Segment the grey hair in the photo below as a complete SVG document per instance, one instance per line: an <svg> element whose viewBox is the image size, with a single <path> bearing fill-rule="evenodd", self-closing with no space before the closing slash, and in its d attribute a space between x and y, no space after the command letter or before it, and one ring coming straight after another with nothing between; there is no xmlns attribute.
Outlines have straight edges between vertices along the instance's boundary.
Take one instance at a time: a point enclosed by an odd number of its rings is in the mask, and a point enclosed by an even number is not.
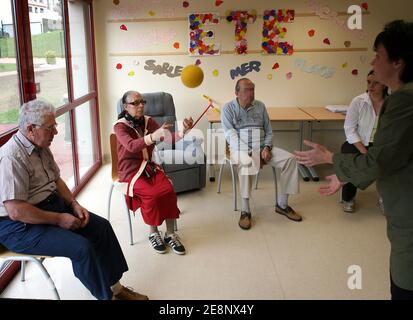
<svg viewBox="0 0 413 320"><path fill-rule="evenodd" d="M129 100L129 97L134 94L139 94L139 92L130 90L131 91L126 91L123 96L122 99L122 103L124 106L129 103L126 101Z"/></svg>
<svg viewBox="0 0 413 320"><path fill-rule="evenodd" d="M46 114L51 114L55 115L55 107L51 104L43 100L39 100L35 99L23 104L20 109L19 118L18 124L21 131L25 131L28 124L33 124L40 125L44 124L44 119Z"/></svg>
<svg viewBox="0 0 413 320"><path fill-rule="evenodd" d="M235 92L238 93L240 89L241 82L246 81L252 81L248 78L243 78L239 79L236 83L235 88Z"/></svg>

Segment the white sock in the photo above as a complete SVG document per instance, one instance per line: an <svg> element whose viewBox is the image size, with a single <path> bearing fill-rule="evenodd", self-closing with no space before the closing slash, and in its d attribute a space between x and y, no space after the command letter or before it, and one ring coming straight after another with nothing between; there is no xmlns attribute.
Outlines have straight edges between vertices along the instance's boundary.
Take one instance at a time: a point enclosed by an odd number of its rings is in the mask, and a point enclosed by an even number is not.
<svg viewBox="0 0 413 320"><path fill-rule="evenodd" d="M278 205L283 209L285 209L288 205L288 194L280 194L282 195L278 195L277 200Z"/></svg>
<svg viewBox="0 0 413 320"><path fill-rule="evenodd" d="M242 211L249 213L250 213L250 211L249 198L242 198Z"/></svg>
<svg viewBox="0 0 413 320"><path fill-rule="evenodd" d="M111 289L113 293L113 295L114 295L118 294L122 288L122 286L119 281L116 283L112 286L111 285Z"/></svg>

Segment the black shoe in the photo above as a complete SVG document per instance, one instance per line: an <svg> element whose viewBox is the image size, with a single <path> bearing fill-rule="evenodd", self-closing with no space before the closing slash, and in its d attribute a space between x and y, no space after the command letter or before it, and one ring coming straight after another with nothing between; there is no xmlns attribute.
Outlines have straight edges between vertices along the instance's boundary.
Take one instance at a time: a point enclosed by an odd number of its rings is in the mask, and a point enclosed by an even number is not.
<svg viewBox="0 0 413 320"><path fill-rule="evenodd" d="M178 235L174 233L167 236L165 236L164 240L166 245L170 246L171 248L174 252L175 253L179 255L184 255L186 252L185 248L181 242Z"/></svg>
<svg viewBox="0 0 413 320"><path fill-rule="evenodd" d="M154 250L159 253L162 254L166 252L166 247L162 239L162 237L160 233L158 232L154 232L149 235L149 240Z"/></svg>

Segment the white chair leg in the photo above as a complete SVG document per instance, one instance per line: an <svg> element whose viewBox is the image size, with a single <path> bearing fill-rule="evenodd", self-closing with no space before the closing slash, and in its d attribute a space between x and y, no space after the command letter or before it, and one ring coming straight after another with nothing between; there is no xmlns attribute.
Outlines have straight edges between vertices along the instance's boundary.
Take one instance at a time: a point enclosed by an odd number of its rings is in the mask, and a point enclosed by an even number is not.
<svg viewBox="0 0 413 320"><path fill-rule="evenodd" d="M235 211L237 211L237 179L235 173L234 166L231 161L230 164L232 178L233 190L234 210Z"/></svg>
<svg viewBox="0 0 413 320"><path fill-rule="evenodd" d="M127 219L129 227L130 241L130 245L133 245L133 233L131 219L131 215L130 211L127 206L126 201L125 199L123 202L126 215L127 215Z"/></svg>
<svg viewBox="0 0 413 320"><path fill-rule="evenodd" d="M34 257L32 261L37 265L46 279L47 282L49 287L52 289L56 299L59 300L60 300L60 296L59 295L56 287L53 280L52 279L46 268L44 266L42 262L35 258Z"/></svg>
<svg viewBox="0 0 413 320"><path fill-rule="evenodd" d="M226 160L224 159L221 164L220 167L218 179L218 189L217 193L220 193L221 191L222 174L223 168L226 162Z"/></svg>
<svg viewBox="0 0 413 320"><path fill-rule="evenodd" d="M53 280L47 270L44 266L42 262L42 261L37 258L30 256L10 256L12 257L7 257L2 263L0 269L2 268L4 264L8 261L20 261L22 264L22 268L24 268L23 265L25 262L30 261L37 265L40 270L42 274L46 279L48 287L50 287L53 291L54 297L58 300L60 300L60 297L56 287ZM24 269L22 269L22 273L24 274Z"/></svg>
<svg viewBox="0 0 413 320"><path fill-rule="evenodd" d="M234 169L234 166L231 161L226 158L221 162L218 179L218 189L217 193L221 193L222 174L223 168L226 162L229 162L231 171L232 178L233 194L234 207L234 211L237 211L237 196L236 177Z"/></svg>
<svg viewBox="0 0 413 320"><path fill-rule="evenodd" d="M110 217L111 201L112 194L113 192L114 184L112 183L110 187L108 198L107 213L107 220L110 221Z"/></svg>
<svg viewBox="0 0 413 320"><path fill-rule="evenodd" d="M273 166L272 168L273 174L274 185L275 195L275 207L277 204L278 198L277 200L278 195L277 182L276 170Z"/></svg>
<svg viewBox="0 0 413 320"><path fill-rule="evenodd" d="M258 186L258 180L260 172L260 171L259 169L255 177L255 188L254 186L255 190L257 190Z"/></svg>
<svg viewBox="0 0 413 320"><path fill-rule="evenodd" d="M21 282L24 282L25 280L25 262L27 261L22 260L21 263L21 274L20 278Z"/></svg>

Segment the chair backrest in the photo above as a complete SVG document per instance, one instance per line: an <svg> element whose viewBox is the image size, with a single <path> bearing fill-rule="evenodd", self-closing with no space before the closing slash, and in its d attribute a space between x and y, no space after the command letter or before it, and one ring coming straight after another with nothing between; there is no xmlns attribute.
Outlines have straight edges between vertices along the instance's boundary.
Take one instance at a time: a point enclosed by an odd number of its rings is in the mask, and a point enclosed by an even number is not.
<svg viewBox="0 0 413 320"><path fill-rule="evenodd" d="M117 138L115 134L111 132L110 137L110 147L112 162L112 180L114 181L118 180L118 164L117 145Z"/></svg>
<svg viewBox="0 0 413 320"><path fill-rule="evenodd" d="M171 94L164 92L156 92L152 93L146 93L142 94L143 99L147 101L144 110L144 114L151 117L161 126L165 121L173 125L171 131L175 131L176 114L175 109L173 98ZM122 99L119 99L117 106L117 113L119 114L123 111Z"/></svg>

